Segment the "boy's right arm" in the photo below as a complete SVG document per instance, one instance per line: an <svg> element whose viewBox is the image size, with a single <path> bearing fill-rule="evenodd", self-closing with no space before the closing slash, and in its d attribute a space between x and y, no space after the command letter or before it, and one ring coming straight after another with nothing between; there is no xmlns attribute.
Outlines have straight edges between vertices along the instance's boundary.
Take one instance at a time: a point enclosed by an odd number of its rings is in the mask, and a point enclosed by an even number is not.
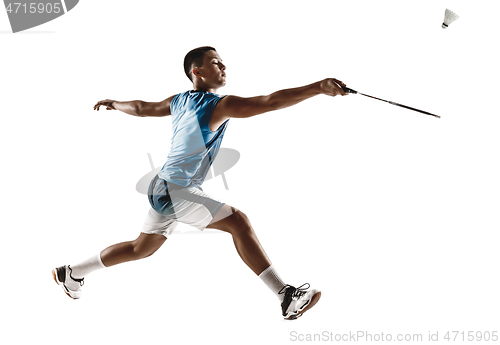
<svg viewBox="0 0 500 345"><path fill-rule="evenodd" d="M210 125L211 130L215 130L225 121L229 118L246 118L271 111L281 109L292 106L316 95L323 94L331 96L343 95L349 95L341 87L346 86L342 81L332 78L328 78L321 81L305 86L294 88L281 90L266 96L248 97L248 98L233 96L228 96L219 101L213 112Z"/></svg>
<svg viewBox="0 0 500 345"><path fill-rule="evenodd" d="M121 102L107 99L100 101L94 106L94 110L98 111L100 106L105 106L107 110L118 110L126 113L132 115L142 117L159 117L171 115L170 106L172 100L175 96L172 96L160 102L146 102L138 100L132 101Z"/></svg>

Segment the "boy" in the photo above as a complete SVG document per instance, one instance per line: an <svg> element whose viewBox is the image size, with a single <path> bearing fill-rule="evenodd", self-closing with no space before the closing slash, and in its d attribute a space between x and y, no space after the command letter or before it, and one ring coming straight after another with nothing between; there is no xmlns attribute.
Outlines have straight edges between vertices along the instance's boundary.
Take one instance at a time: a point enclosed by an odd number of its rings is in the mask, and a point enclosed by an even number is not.
<svg viewBox="0 0 500 345"><path fill-rule="evenodd" d="M226 68L216 50L211 47L201 47L192 50L186 56L184 62L185 73L193 84L193 89L170 97L161 102L147 102L139 101L121 102L110 100L99 101L94 107L95 111L104 106L109 110L118 110L136 116L172 116L173 133L171 150L166 163L151 182L148 193L151 208L145 220L141 234L136 240L115 244L105 249L97 255L77 265L67 265L56 268L52 271L54 280L62 286L67 295L75 299L80 298L84 276L98 269L150 256L163 244L179 222L191 225L199 229L212 228L230 233L238 253L250 269L261 278L280 300L283 318L293 320L315 305L322 295L317 289L310 289L307 283L297 288L283 283L262 247L246 215L242 212L209 196L200 189L210 167L217 154L230 118L245 118L294 105L318 94L335 95L348 95L341 87L346 85L335 79L327 79L302 87L278 91L267 96L245 98L234 96L219 97L216 93L218 89L226 84Z"/></svg>

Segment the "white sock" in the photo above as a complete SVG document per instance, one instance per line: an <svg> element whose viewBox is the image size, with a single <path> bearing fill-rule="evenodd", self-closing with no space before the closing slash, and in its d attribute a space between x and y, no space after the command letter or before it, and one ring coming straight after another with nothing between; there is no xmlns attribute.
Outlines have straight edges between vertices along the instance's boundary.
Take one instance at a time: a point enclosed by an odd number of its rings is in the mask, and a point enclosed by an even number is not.
<svg viewBox="0 0 500 345"><path fill-rule="evenodd" d="M285 285L281 279L272 265L271 265L260 274L259 276L268 287L273 291L280 301L281 303L284 297L284 293L280 294L278 293Z"/></svg>
<svg viewBox="0 0 500 345"><path fill-rule="evenodd" d="M84 277L88 274L92 272L105 267L101 259L100 254L92 257L76 265L70 265L71 271L71 276L74 278L80 279Z"/></svg>

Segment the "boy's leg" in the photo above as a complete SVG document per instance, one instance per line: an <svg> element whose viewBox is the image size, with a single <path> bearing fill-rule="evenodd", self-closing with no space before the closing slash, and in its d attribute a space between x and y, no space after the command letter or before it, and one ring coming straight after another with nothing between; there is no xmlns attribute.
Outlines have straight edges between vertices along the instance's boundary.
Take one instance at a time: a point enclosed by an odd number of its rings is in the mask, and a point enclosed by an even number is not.
<svg viewBox="0 0 500 345"><path fill-rule="evenodd" d="M161 247L167 238L165 236L157 234L151 234L141 233L136 240L119 243L111 246L105 249L100 253L100 257L105 267L108 267L125 262L145 258L151 255ZM76 269L72 265L73 270Z"/></svg>
<svg viewBox="0 0 500 345"><path fill-rule="evenodd" d="M271 263L268 257L258 239L253 229L247 216L242 212L226 204L225 204L207 228L212 228L224 231L231 234L237 251L241 258L254 273L259 275L272 264Z"/></svg>
<svg viewBox="0 0 500 345"><path fill-rule="evenodd" d="M63 289L68 296L72 298L77 299L81 297L81 287L83 284L83 278L88 274L99 269L110 266L129 261L141 259L149 256L159 249L166 239L165 235L141 233L136 240L119 243L106 248L98 254L86 260L75 265L67 265L56 268L52 271L53 278Z"/></svg>
<svg viewBox="0 0 500 345"><path fill-rule="evenodd" d="M221 230L231 234L237 251L241 258L253 272L259 276L281 301L282 312L285 319L295 319L316 304L321 296L321 292L314 289L308 290L302 286L298 288L283 283L269 259L258 239L253 229L247 216L240 211L226 204L225 204L207 227Z"/></svg>
<svg viewBox="0 0 500 345"><path fill-rule="evenodd" d="M141 233L136 240L118 243L108 247L102 251L97 255L75 265L70 266L72 278L81 279L85 277L88 274L98 269L111 266L129 261L142 259L148 257L158 250L165 241L166 237L162 235Z"/></svg>
<svg viewBox="0 0 500 345"><path fill-rule="evenodd" d="M115 244L105 249L98 254L86 260L75 265L67 265L56 268L52 272L53 278L58 284L62 286L67 295L75 299L80 298L81 294L81 285L83 285L83 278L88 274L96 270L129 261L141 259L149 256L159 249L169 235L173 232L177 225L176 221L172 219L168 219L151 208L148 213L143 224L142 230L138 238L134 240Z"/></svg>
<svg viewBox="0 0 500 345"><path fill-rule="evenodd" d="M98 254L76 265L66 265L56 268L51 272L56 283L62 286L67 295L75 299L80 298L83 279L86 275L98 269L111 266L128 261L141 259L151 255L164 243L166 239L174 230L177 225L177 221L173 217L168 218L156 211L151 207L144 221L141 233L136 240L118 243L107 248ZM157 189L155 193L152 193L154 184L159 181L157 176L152 181L148 193L150 204L155 202L152 197L156 195L167 196L166 189L162 191ZM165 182L163 187L167 188Z"/></svg>

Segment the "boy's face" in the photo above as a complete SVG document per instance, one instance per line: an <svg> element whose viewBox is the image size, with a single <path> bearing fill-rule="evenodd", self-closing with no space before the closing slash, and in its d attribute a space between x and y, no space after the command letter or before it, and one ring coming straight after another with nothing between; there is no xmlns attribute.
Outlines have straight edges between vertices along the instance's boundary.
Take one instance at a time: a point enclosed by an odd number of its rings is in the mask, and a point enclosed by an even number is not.
<svg viewBox="0 0 500 345"><path fill-rule="evenodd" d="M195 67L193 73L197 77L202 78L203 82L208 86L212 88L220 88L226 84L226 79L225 68L226 68L217 52L210 50L205 53L202 67Z"/></svg>

